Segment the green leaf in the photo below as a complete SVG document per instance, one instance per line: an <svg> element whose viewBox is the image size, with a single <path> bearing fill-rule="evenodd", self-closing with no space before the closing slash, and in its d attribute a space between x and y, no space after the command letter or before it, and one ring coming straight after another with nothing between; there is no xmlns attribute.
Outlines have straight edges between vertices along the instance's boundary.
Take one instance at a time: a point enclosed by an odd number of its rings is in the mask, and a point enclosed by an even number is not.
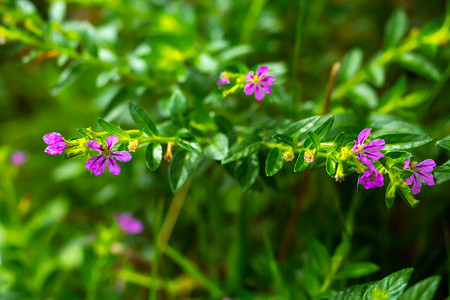
<svg viewBox="0 0 450 300"><path fill-rule="evenodd" d="M184 114L186 113L187 109L187 104L185 96L182 93L179 89L178 89L173 92L173 93L169 101L170 105L170 110L172 119L176 125L183 125L185 121Z"/></svg>
<svg viewBox="0 0 450 300"><path fill-rule="evenodd" d="M223 159L221 163L222 165L234 161L247 157L255 153L260 149L262 140L260 136L255 135L245 138L241 141L237 143L232 146L227 154L227 156Z"/></svg>
<svg viewBox="0 0 450 300"><path fill-rule="evenodd" d="M99 125L107 132L112 135L116 135L117 136L121 139L129 139L130 137L131 136L119 127L104 120L100 118L98 120Z"/></svg>
<svg viewBox="0 0 450 300"><path fill-rule="evenodd" d="M399 194L404 202L410 207L412 208L416 207L419 203L420 201L416 199L415 198L410 188L409 187L407 188L399 188L397 189Z"/></svg>
<svg viewBox="0 0 450 300"><path fill-rule="evenodd" d="M88 129L84 128L80 128L76 129L77 131L78 132L79 132L82 137L86 137L92 139L92 135L90 131Z"/></svg>
<svg viewBox="0 0 450 300"><path fill-rule="evenodd" d="M224 134L220 133L216 133L211 139L210 144L207 145L203 150L203 154L209 158L215 160L222 160L226 157L228 150L228 140L226 136Z"/></svg>
<svg viewBox="0 0 450 300"><path fill-rule="evenodd" d="M427 59L423 56L419 54L414 53L406 53L402 55L402 56L398 58L398 62L404 67L409 70L419 75L432 80L439 81L441 76L440 71Z"/></svg>
<svg viewBox="0 0 450 300"><path fill-rule="evenodd" d="M259 162L257 157L254 155L244 160L240 161L236 164L235 175L239 184L244 192L248 191L255 182L258 176L259 172Z"/></svg>
<svg viewBox="0 0 450 300"><path fill-rule="evenodd" d="M129 108L130 114L132 118L138 127L150 137L157 136L159 135L159 132L155 124L144 110L135 103L133 102L129 102Z"/></svg>
<svg viewBox="0 0 450 300"><path fill-rule="evenodd" d="M383 128L374 130L370 137L373 139L380 138L385 140L386 144L383 150L403 150L415 148L429 143L433 141L433 139L419 127L415 125L402 121L394 121L390 122L388 121L383 124Z"/></svg>
<svg viewBox="0 0 450 300"><path fill-rule="evenodd" d="M366 70L367 75L369 80L377 87L382 87L385 81L386 74L386 70L385 67L377 63L375 63L377 60L382 54L383 53L378 53L378 54L374 56Z"/></svg>
<svg viewBox="0 0 450 300"><path fill-rule="evenodd" d="M402 151L390 151L386 153L385 152L385 157L387 157L391 159L394 164L399 163L405 164L403 163L409 158L407 157L412 156L412 154L408 152Z"/></svg>
<svg viewBox="0 0 450 300"><path fill-rule="evenodd" d="M331 155L327 157L326 162L326 171L329 176L334 177L334 176L336 173L336 162Z"/></svg>
<svg viewBox="0 0 450 300"><path fill-rule="evenodd" d="M272 176L279 172L282 168L284 164L285 161L283 157L284 153L285 152L278 148L274 148L272 149L271 149L267 157L265 164L265 172L267 176Z"/></svg>
<svg viewBox="0 0 450 300"><path fill-rule="evenodd" d="M294 172L300 172L305 170L310 164L304 160L305 151L302 151L299 155L297 160L294 166Z"/></svg>
<svg viewBox="0 0 450 300"><path fill-rule="evenodd" d="M389 209L393 206L395 198L396 192L396 185L391 182L390 182L386 190L385 198L385 202L388 209Z"/></svg>
<svg viewBox="0 0 450 300"><path fill-rule="evenodd" d="M380 102L380 106L386 106L399 101L401 99L402 99L407 90L407 81L406 76L401 76L396 82L393 86L386 91L381 98Z"/></svg>
<svg viewBox="0 0 450 300"><path fill-rule="evenodd" d="M368 108L373 109L378 105L378 97L375 91L372 87L365 83L361 83L353 88L350 92L349 97L356 103Z"/></svg>
<svg viewBox="0 0 450 300"><path fill-rule="evenodd" d="M357 278L367 276L378 271L379 267L375 264L370 262L349 262L345 264L344 265L340 272L337 274L337 278L342 279Z"/></svg>
<svg viewBox="0 0 450 300"><path fill-rule="evenodd" d="M316 150L320 150L321 146L321 142L318 136L313 132L308 132L309 139L311 140L312 144L312 145Z"/></svg>
<svg viewBox="0 0 450 300"><path fill-rule="evenodd" d="M283 134L274 134L276 135L271 136L284 144L294 147L295 147L295 145L294 141L291 136Z"/></svg>
<svg viewBox="0 0 450 300"><path fill-rule="evenodd" d="M433 171L433 175L435 180L435 183L438 185L449 180L450 180L450 160L447 161L447 162L439 166L435 167Z"/></svg>
<svg viewBox="0 0 450 300"><path fill-rule="evenodd" d="M64 19L66 11L66 3L63 1L56 1L52 2L49 8L49 14L48 14L50 22L51 21L61 23Z"/></svg>
<svg viewBox="0 0 450 300"><path fill-rule="evenodd" d="M428 278L417 283L408 289L400 296L399 300L432 300L436 291L439 286L440 280L440 276L433 276Z"/></svg>
<svg viewBox="0 0 450 300"><path fill-rule="evenodd" d="M309 239L308 243L310 262L315 272L323 278L327 272L330 267L331 260L330 255L328 251L324 245L319 241L315 239Z"/></svg>
<svg viewBox="0 0 450 300"><path fill-rule="evenodd" d="M436 142L436 144L444 148L445 149L450 151L450 135L449 135L444 138Z"/></svg>
<svg viewBox="0 0 450 300"><path fill-rule="evenodd" d="M55 96L57 95L63 90L75 82L80 76L83 69L83 65L82 65L78 62L74 62L67 68L63 71L62 71L60 76L57 82L52 88L50 91L50 95Z"/></svg>
<svg viewBox="0 0 450 300"><path fill-rule="evenodd" d="M394 48L398 46L404 35L408 27L408 18L406 13L402 10L396 10L386 24L384 37L385 43L385 49Z"/></svg>
<svg viewBox="0 0 450 300"><path fill-rule="evenodd" d="M344 132L341 132L340 134L336 136L335 140L333 142L332 146L330 146L327 150L327 154L331 154L333 152L341 149L343 145L344 141Z"/></svg>
<svg viewBox="0 0 450 300"><path fill-rule="evenodd" d="M313 131L316 134L320 141L322 141L325 137L331 128L334 122L335 118L334 114L333 116L332 114L327 120L323 122L320 126ZM307 148L311 146L312 145L312 141L310 137L309 137L305 140L304 144L304 147Z"/></svg>
<svg viewBox="0 0 450 300"><path fill-rule="evenodd" d="M289 125L287 129L284 132L285 135L288 135L292 137L293 141L297 141L300 136L314 126L320 118L320 116L315 116L297 121Z"/></svg>
<svg viewBox="0 0 450 300"><path fill-rule="evenodd" d="M151 143L147 146L146 153L146 163L148 168L152 171L156 171L158 168L161 162L162 158L162 147L160 143Z"/></svg>
<svg viewBox="0 0 450 300"><path fill-rule="evenodd" d="M341 66L339 70L338 77L339 82L344 82L348 80L354 76L359 70L361 66L363 59L363 53L361 49L359 48L354 48L348 52L342 61Z"/></svg>
<svg viewBox="0 0 450 300"><path fill-rule="evenodd" d="M413 271L413 268L407 268L409 269L404 269L391 274L381 280L377 282L372 283L367 289L365 296L369 300L377 291L386 291L389 296L389 299L396 299L402 294L408 283L410 277Z"/></svg>
<svg viewBox="0 0 450 300"><path fill-rule="evenodd" d="M189 152L185 150L179 150L175 155L169 167L168 174L169 182L172 192L176 192L181 189L181 187L185 184L197 163L198 154L194 152Z"/></svg>

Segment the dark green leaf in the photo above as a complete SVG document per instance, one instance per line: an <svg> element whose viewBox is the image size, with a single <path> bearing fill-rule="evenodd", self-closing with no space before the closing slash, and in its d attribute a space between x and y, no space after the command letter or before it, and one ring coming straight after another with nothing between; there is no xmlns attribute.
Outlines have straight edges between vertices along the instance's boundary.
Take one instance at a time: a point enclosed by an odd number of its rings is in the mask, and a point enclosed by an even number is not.
<svg viewBox="0 0 450 300"><path fill-rule="evenodd" d="M316 150L320 150L321 146L321 142L318 136L313 132L308 132L309 139L311 140L312 145Z"/></svg>
<svg viewBox="0 0 450 300"><path fill-rule="evenodd" d="M304 160L305 151L302 151L299 155L297 160L294 166L294 172L300 172L305 170L310 164Z"/></svg>
<svg viewBox="0 0 450 300"><path fill-rule="evenodd" d="M244 158L249 156L257 152L261 146L262 138L256 135L246 138L239 142L233 145L230 149L226 157L222 161L221 163L224 164Z"/></svg>
<svg viewBox="0 0 450 300"><path fill-rule="evenodd" d="M240 161L236 164L235 175L241 188L244 192L248 191L255 182L258 176L259 172L259 162L257 156L252 156L244 160Z"/></svg>
<svg viewBox="0 0 450 300"><path fill-rule="evenodd" d="M155 124L144 110L135 103L134 102L130 102L129 104L129 108L130 114L132 118L138 127L150 137L159 135L159 132Z"/></svg>
<svg viewBox="0 0 450 300"><path fill-rule="evenodd" d="M336 173L336 162L331 155L327 157L326 162L326 171L329 176L334 177L334 176Z"/></svg>
<svg viewBox="0 0 450 300"><path fill-rule="evenodd" d="M161 162L162 158L162 147L160 143L151 143L147 146L146 153L146 161L147 167L152 171L156 171L159 166Z"/></svg>
<svg viewBox="0 0 450 300"><path fill-rule="evenodd" d="M226 136L224 134L220 133L216 133L211 139L210 144L209 144L204 148L204 152L203 154L209 158L215 160L222 160L225 158L228 151L228 140Z"/></svg>
<svg viewBox="0 0 450 300"><path fill-rule="evenodd" d="M175 155L173 159L170 164L168 172L169 182L171 189L174 193L181 189L181 187L185 184L197 163L198 154L194 152L189 152L185 150L179 150Z"/></svg>
<svg viewBox="0 0 450 300"><path fill-rule="evenodd" d="M185 129L182 129L178 131L177 135L178 139L177 141L177 145L189 151L192 151L197 153L201 153L202 150L200 144L197 142L195 137Z"/></svg>
<svg viewBox="0 0 450 300"><path fill-rule="evenodd" d="M319 241L315 239L310 239L308 242L309 254L312 266L316 274L319 274L323 278L330 267L331 260L330 259L330 255L328 251L324 245Z"/></svg>
<svg viewBox="0 0 450 300"><path fill-rule="evenodd" d="M368 288L365 296L367 299L371 299L372 295L378 294L379 295L384 292L389 295L389 299L396 299L402 294L408 283L410 277L413 271L413 268L407 268L409 269L404 269L396 272L389 275L383 279L377 282L372 283Z"/></svg>
<svg viewBox="0 0 450 300"><path fill-rule="evenodd" d="M444 148L445 149L450 151L450 135L449 135L444 138L436 142L436 144Z"/></svg>
<svg viewBox="0 0 450 300"><path fill-rule="evenodd" d="M265 165L265 172L267 176L272 176L279 172L282 168L284 164L285 161L283 157L284 153L285 152L278 148L274 148L272 149L271 149L267 157Z"/></svg>
<svg viewBox="0 0 450 300"><path fill-rule="evenodd" d="M74 62L67 68L63 71L62 72L57 82L50 91L51 96L55 96L61 92L61 91L69 86L77 80L80 76L83 69L83 66L78 62Z"/></svg>
<svg viewBox="0 0 450 300"><path fill-rule="evenodd" d="M428 278L417 283L408 289L400 296L399 300L429 300L433 299L435 293L439 285L440 280L440 276L433 276Z"/></svg>
<svg viewBox="0 0 450 300"><path fill-rule="evenodd" d="M293 147L295 147L295 145L294 141L291 136L283 134L278 134L271 136L284 144L289 145Z"/></svg>
<svg viewBox="0 0 450 300"><path fill-rule="evenodd" d="M129 139L130 137L131 136L119 127L104 120L100 118L98 120L99 125L107 132L112 135L115 135L122 139Z"/></svg>
<svg viewBox="0 0 450 300"><path fill-rule="evenodd" d="M335 151L340 150L343 146L344 138L344 134L343 132L336 136L335 140L334 140L332 145L327 149L327 153L329 154Z"/></svg>
<svg viewBox="0 0 450 300"><path fill-rule="evenodd" d="M185 112L186 114L187 108L187 104L185 96L183 95L181 91L177 89L173 93L170 99L170 110L172 118L173 121L178 125L183 125L185 120L184 117Z"/></svg>
<svg viewBox="0 0 450 300"><path fill-rule="evenodd" d="M432 80L438 81L441 77L440 72L430 61L423 56L419 54L413 53L406 53L399 57L398 61L402 66L411 71L417 74L425 77Z"/></svg>
<svg viewBox="0 0 450 300"><path fill-rule="evenodd" d="M291 136L294 141L297 141L300 136L314 126L320 118L319 116L314 116L301 120L297 121L288 126L288 127L284 132L284 134Z"/></svg>
<svg viewBox="0 0 450 300"><path fill-rule="evenodd" d="M385 49L397 47L406 32L408 25L408 18L406 14L403 10L396 10L386 24L384 40L385 40Z"/></svg>
<svg viewBox="0 0 450 300"><path fill-rule="evenodd" d="M395 198L396 192L396 185L391 182L390 182L386 190L385 198L385 202L388 209L389 209L393 206Z"/></svg>
<svg viewBox="0 0 450 300"><path fill-rule="evenodd" d="M372 87L365 83L361 83L353 88L350 93L349 95L355 103L359 104L363 106L371 109L375 108L378 104L378 99L377 95L375 91Z"/></svg>

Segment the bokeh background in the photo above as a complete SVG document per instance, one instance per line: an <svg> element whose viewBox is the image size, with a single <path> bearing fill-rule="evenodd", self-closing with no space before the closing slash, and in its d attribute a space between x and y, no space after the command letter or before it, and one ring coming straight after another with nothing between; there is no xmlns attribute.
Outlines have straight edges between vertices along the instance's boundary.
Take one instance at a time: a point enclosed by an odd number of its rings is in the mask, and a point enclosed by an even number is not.
<svg viewBox="0 0 450 300"><path fill-rule="evenodd" d="M267 183L262 180L255 189L244 193L225 167L208 159L202 162L184 188L174 196L169 187L166 161L155 173L147 169L143 149L138 150L130 163L122 164L120 177L106 173L96 178L84 169L85 158L79 157L67 160L44 153L43 134L55 131L68 138L75 137L77 128L97 127L97 118L101 116L127 129L134 127L125 103L110 104L122 87L136 84L128 78L99 83L98 75L105 71L94 63L63 84L57 84L65 67L58 66L57 55L49 51L30 58L33 46L6 40L0 47L0 294L5 299L147 299L149 287L157 287L156 299L204 299L209 297L193 276L168 257L158 257L157 277L150 280L157 253L154 246L162 221L173 222L173 230L161 233L163 239L233 297L245 299L253 295L272 295L274 284L263 236L267 234L276 259L279 253L288 218L299 196L300 210L291 242L279 264L287 286L301 286L304 260L308 257L308 240L319 239L331 254L340 241L344 225L340 220L352 203L357 203L350 260L371 262L379 266L379 271L367 277L336 283L336 288L377 279L402 268L415 267L411 283L433 275L442 275L437 300L448 296L450 261L448 244L450 216L449 182L433 187L423 187L418 208L410 209L399 198L390 210L385 207L384 188L356 193L357 175L352 175L339 185L321 169L311 171L306 185L303 174L292 173L293 162ZM222 0L218 1L68 0L65 20L87 22L100 29L97 38L123 58L140 45L147 46L133 66L138 71L142 60L148 63L147 75L162 84L136 97L159 124L167 121L167 86L180 85L190 101L203 101L205 106L232 118L234 124L246 125L265 121L269 118L297 120L313 114L322 103L331 66L355 46L363 50L365 62L382 48L384 24L396 9L404 9L409 17L409 28L420 28L429 22L444 19L445 1L394 1L326 0L304 1ZM232 68L238 61L250 67L266 62L278 75L276 83L280 89L260 103L241 97L221 98L214 85L222 69ZM450 85L445 84L430 105L393 113L418 122L436 141L448 135L450 127L449 100ZM376 90L379 96L403 74L408 78L408 89L432 89L433 83L395 65L389 66L384 86ZM114 223L114 213L130 211L145 224L143 234L125 236ZM439 166L449 159L448 152L433 142L412 151L419 158L433 158ZM434 62L442 71L449 65L450 48L443 44ZM48 20L50 1L32 1L43 20ZM13 151L24 151L28 159L21 165L13 165L9 159ZM0 4L3 21L8 18L8 4ZM168 208L174 203L184 203L179 213ZM297 31L299 16L304 21Z"/></svg>

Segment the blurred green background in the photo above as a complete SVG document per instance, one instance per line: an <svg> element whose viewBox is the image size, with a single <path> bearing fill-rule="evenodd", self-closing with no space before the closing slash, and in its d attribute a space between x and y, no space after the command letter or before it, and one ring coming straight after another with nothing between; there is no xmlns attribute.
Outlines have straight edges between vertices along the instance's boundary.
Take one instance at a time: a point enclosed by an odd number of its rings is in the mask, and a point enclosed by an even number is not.
<svg viewBox="0 0 450 300"><path fill-rule="evenodd" d="M223 165L204 159L183 189L175 195L171 192L167 178L167 161L154 173L146 168L143 148L136 151L130 163L122 164L120 177L105 173L97 178L84 169L85 158L64 159L44 154L43 134L55 131L67 138L75 137L77 128L96 127L97 117L102 116L126 129L134 128L125 101L110 105L118 92L129 86L139 86L133 78L107 73L101 64L81 64L84 69L61 84L61 73L69 67L59 67L52 49L32 55L34 46L4 39L0 49L0 218L0 293L2 299L144 299L206 299L210 297L194 273L187 271L177 259L160 256L154 246L162 223L172 229L159 237L220 286L225 295L239 299L267 299L276 289L277 283L270 272L272 262L263 239L267 235L276 258L279 253L287 222L297 197L301 198L299 216L285 258L278 262L286 286L300 293L292 299L302 299L306 261L310 257L310 238L321 241L331 254L339 243L344 225L340 218L357 202L349 261L369 261L381 267L378 272L360 279L335 281L336 290L352 284L374 280L406 267L415 267L411 283L433 275L443 275L436 299L448 297L450 261L447 249L450 211L448 182L434 187L423 186L418 207L410 210L399 198L389 211L384 204L384 189L355 192L357 175L351 175L341 184L336 183L321 169L312 172L306 185L303 174L293 173L291 162L275 178L277 189L260 182L255 190L244 193ZM320 110L332 64L340 60L355 46L363 50L365 63L383 47L383 26L396 8L405 10L409 18L409 29L444 19L445 1L360 1L319 0L311 1L220 0L215 1L67 0L65 20L87 22L96 27L96 43L110 49L128 63L128 70L156 81L156 85L135 97L161 125L169 119L167 104L171 87L180 86L192 103L202 102L206 108L230 118L235 126L263 123L269 119L302 119ZM242 62L250 68L266 62L277 77L274 94L260 102L243 97L221 98L215 84L222 70L236 70L235 62ZM450 132L449 101L450 86L445 81L432 103L407 110L389 112L419 123L436 141ZM402 74L408 78L408 90L432 89L435 84L393 64L388 69L385 84L376 91L381 96ZM114 213L128 210L144 223L145 231L140 235L124 236L113 220ZM433 158L439 166L449 159L448 153L433 142L412 151L420 159ZM450 48L443 44L433 62L441 71L448 67ZM10 164L10 155L15 150L25 151L29 158L21 167ZM32 1L43 21L49 19L49 1ZM365 125L360 108L353 108L347 104L347 110L355 113L360 129ZM4 3L1 9L3 23L11 18L11 3ZM184 203L180 212L169 209L171 203ZM332 111L341 112L340 104L333 104Z"/></svg>

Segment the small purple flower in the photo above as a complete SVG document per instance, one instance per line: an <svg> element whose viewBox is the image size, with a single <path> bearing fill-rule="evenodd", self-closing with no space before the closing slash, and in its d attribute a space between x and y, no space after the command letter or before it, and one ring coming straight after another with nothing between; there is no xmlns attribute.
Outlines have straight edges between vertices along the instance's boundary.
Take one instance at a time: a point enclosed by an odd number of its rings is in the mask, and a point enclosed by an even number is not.
<svg viewBox="0 0 450 300"><path fill-rule="evenodd" d="M11 154L10 158L10 162L12 165L19 166L23 165L28 159L28 155L26 152L20 151L15 151Z"/></svg>
<svg viewBox="0 0 450 300"><path fill-rule="evenodd" d="M414 173L404 181L410 186L413 182L413 186L411 190L413 194L417 194L420 192L422 185L420 181L419 177L423 179L425 183L429 186L435 185L434 181L433 176L430 172L432 172L436 164L432 159L426 159L420 163L414 162L410 162L410 156L405 163L404 169L408 169L414 171Z"/></svg>
<svg viewBox="0 0 450 300"><path fill-rule="evenodd" d="M96 140L92 140L86 143L86 146L90 147L95 150L102 153L87 160L85 168L89 170L96 176L101 175L105 170L107 164L109 161L109 172L115 175L120 174L121 170L119 166L115 160L116 159L122 162L127 162L133 158L130 153L126 151L117 151L113 152L111 151L112 147L116 144L119 139L117 136L110 136L106 139L107 149L104 149Z"/></svg>
<svg viewBox="0 0 450 300"><path fill-rule="evenodd" d="M271 94L271 90L269 86L273 85L275 79L274 76L265 76L269 71L268 66L262 66L257 69L257 74L255 77L253 71L249 72L245 79L248 83L245 85L244 90L247 96L255 93L255 98L259 101L264 98L264 92L270 95Z"/></svg>
<svg viewBox="0 0 450 300"><path fill-rule="evenodd" d="M366 128L359 133L358 137L358 141L354 140L355 144L352 149L354 153L356 153L358 158L370 168L374 169L372 161L370 159L376 161L380 158L384 156L383 154L378 151L383 149L385 145L385 141L382 139L376 139L371 141L366 144L363 143L368 137L372 128Z"/></svg>
<svg viewBox="0 0 450 300"><path fill-rule="evenodd" d="M220 74L220 78L218 82L217 81L217 86L225 85L226 84L230 84L230 80L229 73L227 72L223 72Z"/></svg>
<svg viewBox="0 0 450 300"><path fill-rule="evenodd" d="M115 216L115 220L123 232L127 234L137 234L141 233L144 229L144 227L141 221L137 219L133 218L132 214L129 212L124 212L122 213L116 213Z"/></svg>
<svg viewBox="0 0 450 300"><path fill-rule="evenodd" d="M45 150L45 152L51 155L54 155L61 154L64 150L66 146L65 142L61 134L60 134L56 132L54 132L44 135L43 139L45 143L49 145Z"/></svg>
<svg viewBox="0 0 450 300"><path fill-rule="evenodd" d="M377 170L373 168L373 169L368 170L364 171L363 175L359 178L358 183L359 184L363 184L365 189L368 189L376 187L382 187L384 184L384 179L382 174Z"/></svg>

